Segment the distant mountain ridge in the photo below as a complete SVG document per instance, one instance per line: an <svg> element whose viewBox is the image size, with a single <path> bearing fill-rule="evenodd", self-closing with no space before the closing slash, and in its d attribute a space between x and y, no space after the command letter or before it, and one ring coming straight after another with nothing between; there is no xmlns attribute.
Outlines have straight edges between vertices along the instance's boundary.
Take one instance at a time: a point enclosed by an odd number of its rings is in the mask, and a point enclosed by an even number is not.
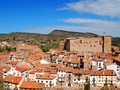
<svg viewBox="0 0 120 90"><path fill-rule="evenodd" d="M87 32L86 33L80 32L67 31L63 30L55 30L50 33L48 34L50 35L63 36L100 36L98 35L93 33Z"/></svg>

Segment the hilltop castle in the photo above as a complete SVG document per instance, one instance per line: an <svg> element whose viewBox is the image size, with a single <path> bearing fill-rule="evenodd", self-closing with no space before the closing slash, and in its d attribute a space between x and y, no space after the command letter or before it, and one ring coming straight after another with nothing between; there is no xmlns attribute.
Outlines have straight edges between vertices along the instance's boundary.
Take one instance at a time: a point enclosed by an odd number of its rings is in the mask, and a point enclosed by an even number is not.
<svg viewBox="0 0 120 90"><path fill-rule="evenodd" d="M79 52L97 52L110 53L111 51L111 36L99 36L97 37L86 37L72 38L67 38L65 42L65 50Z"/></svg>

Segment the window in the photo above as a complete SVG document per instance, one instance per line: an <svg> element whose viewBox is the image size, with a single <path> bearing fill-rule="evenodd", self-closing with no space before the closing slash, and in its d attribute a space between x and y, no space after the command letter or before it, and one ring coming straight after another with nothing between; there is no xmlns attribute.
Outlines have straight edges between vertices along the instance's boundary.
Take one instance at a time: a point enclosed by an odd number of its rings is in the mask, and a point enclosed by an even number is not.
<svg viewBox="0 0 120 90"><path fill-rule="evenodd" d="M101 67L101 63L99 63L99 67Z"/></svg>
<svg viewBox="0 0 120 90"><path fill-rule="evenodd" d="M93 81L93 82L94 84L96 80L95 79L94 77L92 81Z"/></svg>
<svg viewBox="0 0 120 90"><path fill-rule="evenodd" d="M98 43L98 41L95 41L95 43Z"/></svg>
<svg viewBox="0 0 120 90"><path fill-rule="evenodd" d="M82 43L82 40L80 40L80 43Z"/></svg>
<svg viewBox="0 0 120 90"><path fill-rule="evenodd" d="M48 87L48 85L45 86Z"/></svg>

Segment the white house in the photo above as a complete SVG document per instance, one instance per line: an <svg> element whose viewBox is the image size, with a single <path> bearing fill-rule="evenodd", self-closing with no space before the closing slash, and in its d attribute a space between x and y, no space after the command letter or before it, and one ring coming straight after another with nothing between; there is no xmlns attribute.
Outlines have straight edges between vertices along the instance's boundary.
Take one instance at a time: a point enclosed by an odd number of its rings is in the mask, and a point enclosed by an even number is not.
<svg viewBox="0 0 120 90"><path fill-rule="evenodd" d="M5 77L4 80L4 85L5 85L4 89L17 90L21 90L19 88L23 80L21 76L15 76L9 75Z"/></svg>
<svg viewBox="0 0 120 90"><path fill-rule="evenodd" d="M61 67L59 68L58 69L58 73L57 71L58 77L65 77L66 73L66 67Z"/></svg>
<svg viewBox="0 0 120 90"><path fill-rule="evenodd" d="M93 66L97 66L97 70L101 70L105 68L104 63L104 59L100 58L95 58L97 59L92 60L91 65Z"/></svg>
<svg viewBox="0 0 120 90"><path fill-rule="evenodd" d="M45 85L45 87L55 87L57 82L57 77L56 76L43 74L43 75L38 74L36 77L36 82L37 82L41 83Z"/></svg>
<svg viewBox="0 0 120 90"><path fill-rule="evenodd" d="M6 76L11 75L18 76L22 76L21 72L20 72L13 67L11 67L11 68L8 72L4 73L3 77L5 78Z"/></svg>
<svg viewBox="0 0 120 90"><path fill-rule="evenodd" d="M117 76L120 80L120 66L114 63L109 65L108 66L107 64L106 69L110 69L114 70L117 75Z"/></svg>
<svg viewBox="0 0 120 90"><path fill-rule="evenodd" d="M22 76L23 79L27 79L27 74L29 69L27 67L21 66L17 66L15 67L11 67L11 68L8 72L4 73L3 78L4 78L9 75L18 76Z"/></svg>
<svg viewBox="0 0 120 90"><path fill-rule="evenodd" d="M57 75L58 83L62 85L62 83L66 82L65 81L66 73L66 68L64 67L60 67L59 69L58 67Z"/></svg>
<svg viewBox="0 0 120 90"><path fill-rule="evenodd" d="M90 77L90 84L102 87L103 86L105 85L103 84L107 84L108 86L112 84L115 86L117 82L117 77L115 72L113 71L115 70L111 70L103 69L105 70L97 71L92 71Z"/></svg>

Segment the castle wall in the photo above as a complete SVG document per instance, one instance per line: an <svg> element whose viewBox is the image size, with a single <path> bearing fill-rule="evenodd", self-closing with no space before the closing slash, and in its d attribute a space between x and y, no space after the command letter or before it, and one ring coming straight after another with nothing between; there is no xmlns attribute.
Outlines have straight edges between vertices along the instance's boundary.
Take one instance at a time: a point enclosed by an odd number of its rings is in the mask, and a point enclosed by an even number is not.
<svg viewBox="0 0 120 90"><path fill-rule="evenodd" d="M102 37L81 37L74 39L67 39L66 42L66 50L70 51L85 52L101 52L110 53L111 51L111 37L109 36L104 37L106 36Z"/></svg>

